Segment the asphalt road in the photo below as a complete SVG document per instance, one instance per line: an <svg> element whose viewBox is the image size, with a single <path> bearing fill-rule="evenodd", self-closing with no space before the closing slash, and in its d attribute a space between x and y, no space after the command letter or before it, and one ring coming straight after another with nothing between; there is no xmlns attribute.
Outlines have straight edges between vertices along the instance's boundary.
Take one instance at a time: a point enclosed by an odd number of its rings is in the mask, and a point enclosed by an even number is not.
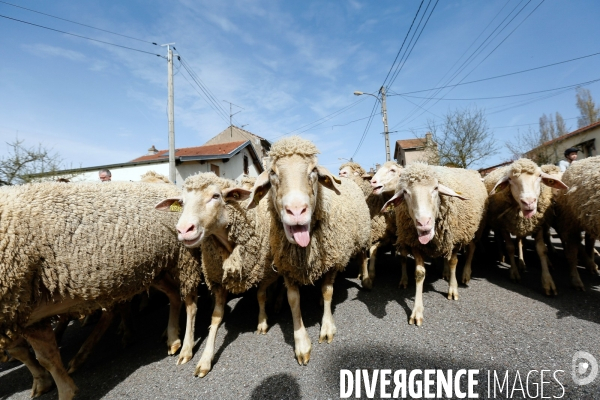
<svg viewBox="0 0 600 400"><path fill-rule="evenodd" d="M529 370L547 370L544 396L568 399L600 399L600 376L586 386L575 385L571 376L573 354L584 350L600 361L600 279L580 270L587 292L578 292L570 288L562 251L552 258L556 267L552 272L559 294L555 297L546 297L542 292L539 266L533 245L529 240L526 250L528 269L520 284L509 281L507 266L493 262L489 257L490 251L478 253L474 264L473 279L469 286L459 285L459 301L446 299L447 282L441 279L441 268L435 265L428 266L424 292L424 325L420 328L408 324L415 293L413 264L409 262L410 284L408 289L397 289L400 273L398 263L388 254L380 258L374 290L364 291L356 278L357 269L351 266L336 280L333 300L337 334L332 344L318 344L322 308L319 303L320 288L307 286L300 291L304 322L313 343L312 355L308 366L300 367L294 358L291 314L286 302L280 315L270 314L268 335L254 335L258 309L254 289L243 296L229 299L224 321L218 334L213 370L203 379L191 375L206 341L211 312L209 295L202 289L196 327L197 344L192 362L176 367L176 358L168 356L166 346L160 337L167 323L168 307L160 294L154 297L148 308L134 316L137 341L123 350L114 323L86 363L73 376L81 399L289 399L299 398L324 399L340 397L340 369L366 369L370 375L374 369L407 370L424 369L479 369L475 391L482 398L489 398L487 373L494 370L502 379L509 370L509 398L523 398L515 377L518 370L524 387ZM0 364L0 399L29 399L32 376L19 362ZM65 363L74 355L91 329L74 324L67 329L61 344L61 354ZM529 382L530 398L539 398L539 374L533 373ZM57 399L57 393L54 389L40 399ZM555 370L564 370L556 375L560 385L551 377ZM502 395L497 391L497 398L506 398L506 387ZM457 277L463 272L461 257ZM382 394L377 386L375 399ZM363 387L362 398L368 398ZM467 388L464 379L460 387Z"/></svg>

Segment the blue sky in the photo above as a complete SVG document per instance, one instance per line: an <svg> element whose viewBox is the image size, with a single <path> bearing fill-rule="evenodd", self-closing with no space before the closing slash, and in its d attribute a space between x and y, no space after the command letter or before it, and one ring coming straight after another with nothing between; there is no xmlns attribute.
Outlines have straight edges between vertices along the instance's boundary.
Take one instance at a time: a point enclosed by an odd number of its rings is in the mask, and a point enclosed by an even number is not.
<svg viewBox="0 0 600 400"><path fill-rule="evenodd" d="M230 110L224 99L244 108L233 123L270 140L293 131L316 142L321 151L320 162L336 172L342 158L352 157L367 168L385 160L381 116L377 114L362 146L355 152L376 99L368 96L354 97L353 91L376 92L383 83L421 1L263 1L259 0L203 1L55 1L12 0L13 4L156 43L176 42L175 47L226 111ZM143 155L152 144L161 150L168 147L167 100L167 63L163 58L98 43L0 18L0 42L4 53L0 63L0 156L7 152L6 142L18 137L30 145L40 144L55 149L71 167L120 163ZM463 53L470 54L514 8L526 7L452 83L457 83L472 69L465 82L528 69L598 52L600 1L518 0L461 1L440 0L419 39L389 91L400 93L437 87L446 74L464 61ZM401 96L387 97L392 154L395 141L425 134L428 119L437 120L451 109L476 106L485 110L489 126L500 146L500 153L474 166L492 165L511 157L504 144L519 131L535 128L540 115L559 111L573 131L576 127L575 90L525 104L516 103L539 98L542 94L502 99L430 102L425 113ZM464 99L511 95L561 87L600 78L600 55L544 69L457 87L445 97ZM190 83L191 79L176 59L175 64L175 113L176 147L198 146L228 126L228 120L213 110ZM165 48L91 29L0 3L0 14L60 30L163 55ZM600 82L587 86L600 104ZM480 62L514 29L518 28L484 61ZM360 100L357 104L336 116L329 115ZM304 126L327 116L321 125ZM416 104L422 99L409 98Z"/></svg>

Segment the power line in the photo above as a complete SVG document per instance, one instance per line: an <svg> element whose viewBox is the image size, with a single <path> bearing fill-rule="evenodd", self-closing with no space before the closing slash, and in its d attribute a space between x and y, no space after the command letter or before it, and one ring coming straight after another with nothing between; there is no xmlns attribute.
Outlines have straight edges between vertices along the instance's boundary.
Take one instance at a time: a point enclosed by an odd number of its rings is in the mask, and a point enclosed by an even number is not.
<svg viewBox="0 0 600 400"><path fill-rule="evenodd" d="M32 12L47 16L75 24L97 30L127 38L155 45L158 43L148 41L146 40L140 39L126 35L95 27L74 21L56 16L38 11L10 3L0 0L0 3L26 10Z"/></svg>
<svg viewBox="0 0 600 400"><path fill-rule="evenodd" d="M88 40L105 44L134 51L138 52L157 56L165 59L167 58L162 55L146 51L112 43L79 35L59 30L21 20L10 17L0 14L0 17L22 23L53 31L73 36L81 38Z"/></svg>
<svg viewBox="0 0 600 400"><path fill-rule="evenodd" d="M437 90L451 87L455 87L500 78L510 76L541 69L562 64L587 58L595 56L600 55L600 52L592 54L571 59L553 63L541 66L504 74L486 78L471 81L450 85L414 91L400 93L396 93L392 91L392 93L388 92L388 96L401 96L410 94L419 93Z"/></svg>
<svg viewBox="0 0 600 400"><path fill-rule="evenodd" d="M386 81L394 67L395 64L399 56L400 55L405 43L417 17L424 2L424 0L422 0L416 13L403 41L403 42L392 64L388 73L385 78L382 86L385 85Z"/></svg>
<svg viewBox="0 0 600 400"><path fill-rule="evenodd" d="M402 97L406 97L422 99L428 99L442 101L440 100L453 101L459 101L486 100L506 98L523 96L565 89L569 89L574 88L580 86L584 86L600 81L600 78L593 80L570 85L562 87L531 92L511 95L497 96L490 97L470 98L443 98L445 97L438 98L417 96L407 95L402 95Z"/></svg>
<svg viewBox="0 0 600 400"><path fill-rule="evenodd" d="M375 110L378 103L376 101L373 106L373 108L371 111L371 116L366 126L362 136L356 149L351 158L352 159L354 158L362 145L373 120L373 116L375 115Z"/></svg>

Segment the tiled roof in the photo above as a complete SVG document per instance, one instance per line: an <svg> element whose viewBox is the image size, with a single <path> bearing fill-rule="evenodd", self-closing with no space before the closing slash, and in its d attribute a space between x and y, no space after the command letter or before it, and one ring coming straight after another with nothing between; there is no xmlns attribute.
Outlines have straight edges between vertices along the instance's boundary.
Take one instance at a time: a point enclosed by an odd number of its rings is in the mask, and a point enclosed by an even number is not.
<svg viewBox="0 0 600 400"><path fill-rule="evenodd" d="M247 141L237 141L235 142L230 142L219 144L183 148L175 150L175 156L178 157L211 156L228 155ZM155 160L163 159L168 157L168 150L159 150L157 154L141 156L129 162L135 162Z"/></svg>
<svg viewBox="0 0 600 400"><path fill-rule="evenodd" d="M551 140L544 143L540 146L536 148L529 151L530 152L542 147L545 147L556 142L560 142L571 137L587 131L592 129L600 127L600 121L599 120L598 122L585 126L574 131L561 136L557 138Z"/></svg>
<svg viewBox="0 0 600 400"><path fill-rule="evenodd" d="M424 138L417 138L415 139L397 140L396 142L397 146L399 146L403 149L410 149L420 147L424 147L426 143Z"/></svg>

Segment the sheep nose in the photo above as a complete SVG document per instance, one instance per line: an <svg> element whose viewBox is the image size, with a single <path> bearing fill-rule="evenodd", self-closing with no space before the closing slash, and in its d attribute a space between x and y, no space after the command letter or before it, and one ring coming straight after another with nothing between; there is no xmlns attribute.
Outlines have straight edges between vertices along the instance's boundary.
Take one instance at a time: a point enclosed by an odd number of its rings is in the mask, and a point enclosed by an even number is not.
<svg viewBox="0 0 600 400"><path fill-rule="evenodd" d="M375 187L378 186L378 182L374 177L370 182L371 186Z"/></svg>
<svg viewBox="0 0 600 400"><path fill-rule="evenodd" d="M522 204L527 207L530 207L536 204L537 200L537 198L531 197L527 198L522 198L521 201Z"/></svg>
<svg viewBox="0 0 600 400"><path fill-rule="evenodd" d="M431 218L429 217L423 217L425 218L420 218L416 221L418 226L429 226L431 221Z"/></svg>
<svg viewBox="0 0 600 400"><path fill-rule="evenodd" d="M181 235L184 235L188 233L194 232L196 229L195 225L191 223L188 223L182 227L178 226L176 228L177 232Z"/></svg>
<svg viewBox="0 0 600 400"><path fill-rule="evenodd" d="M290 206L286 206L285 208L288 215L295 217L299 217L305 213L308 207L304 206L295 206L297 207Z"/></svg>

